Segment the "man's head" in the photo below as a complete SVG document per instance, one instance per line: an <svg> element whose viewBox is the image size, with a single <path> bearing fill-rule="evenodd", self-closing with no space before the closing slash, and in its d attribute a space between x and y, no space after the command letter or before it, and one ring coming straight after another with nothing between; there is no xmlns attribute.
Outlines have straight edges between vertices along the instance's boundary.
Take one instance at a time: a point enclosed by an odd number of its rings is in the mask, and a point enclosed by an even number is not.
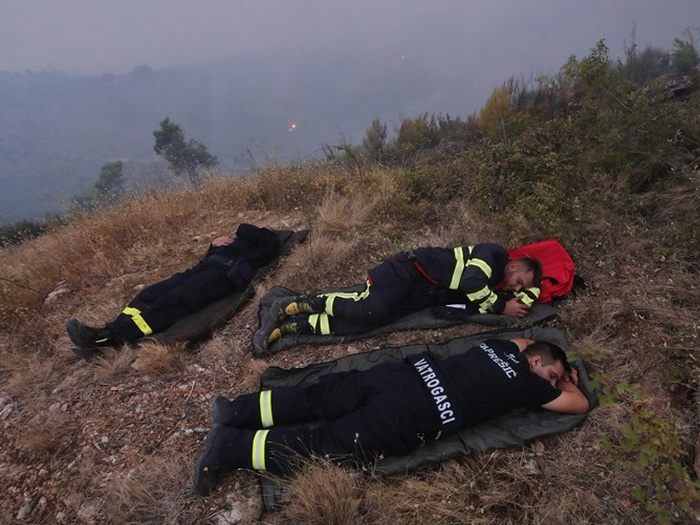
<svg viewBox="0 0 700 525"><path fill-rule="evenodd" d="M533 343L526 348L523 353L527 358L531 372L543 378L555 386L558 380L572 369L563 350L555 344L539 341Z"/></svg>
<svg viewBox="0 0 700 525"><path fill-rule="evenodd" d="M539 260L527 257L509 261L505 268L505 283L503 287L504 290L516 292L535 286L540 287L542 276L542 266Z"/></svg>

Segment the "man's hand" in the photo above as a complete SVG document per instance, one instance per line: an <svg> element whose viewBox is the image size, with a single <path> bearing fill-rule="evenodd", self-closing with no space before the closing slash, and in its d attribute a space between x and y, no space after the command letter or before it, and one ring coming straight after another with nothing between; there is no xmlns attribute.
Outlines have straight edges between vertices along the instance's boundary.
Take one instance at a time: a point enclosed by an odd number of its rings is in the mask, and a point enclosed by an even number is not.
<svg viewBox="0 0 700 525"><path fill-rule="evenodd" d="M565 373L564 377L562 379L565 381L570 382L577 386L579 382L578 370L576 368L572 367L570 371Z"/></svg>
<svg viewBox="0 0 700 525"><path fill-rule="evenodd" d="M234 240L234 239L228 236L220 236L212 241L211 244L214 247L219 247L231 244Z"/></svg>
<svg viewBox="0 0 700 525"><path fill-rule="evenodd" d="M514 298L507 301L505 305L504 309L502 313L508 317L519 318L525 317L529 313L529 308L518 299L520 298Z"/></svg>

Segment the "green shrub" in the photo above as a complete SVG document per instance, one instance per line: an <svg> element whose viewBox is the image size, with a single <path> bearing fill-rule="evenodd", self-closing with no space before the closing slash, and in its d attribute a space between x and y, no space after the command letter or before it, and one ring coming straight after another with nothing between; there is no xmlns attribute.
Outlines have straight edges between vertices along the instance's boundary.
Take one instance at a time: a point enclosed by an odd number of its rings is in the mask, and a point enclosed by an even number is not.
<svg viewBox="0 0 700 525"><path fill-rule="evenodd" d="M697 67L700 62L700 57L696 48L693 36L690 31L686 31L686 39L675 38L673 42L674 48L672 55L672 62L673 66L683 73L688 73L692 70Z"/></svg>

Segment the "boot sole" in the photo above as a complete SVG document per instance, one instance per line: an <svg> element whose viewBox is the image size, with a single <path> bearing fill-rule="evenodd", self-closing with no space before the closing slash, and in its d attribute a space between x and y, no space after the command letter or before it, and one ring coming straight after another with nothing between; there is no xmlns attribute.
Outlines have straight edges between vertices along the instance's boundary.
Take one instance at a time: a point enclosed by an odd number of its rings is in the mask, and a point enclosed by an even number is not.
<svg viewBox="0 0 700 525"><path fill-rule="evenodd" d="M297 315L301 313L302 313L299 308L298 302L294 301L290 303L284 308L284 314L289 317Z"/></svg>
<svg viewBox="0 0 700 525"><path fill-rule="evenodd" d="M99 350L96 348L92 348L72 347L71 350L78 358L88 361L95 357L99 354Z"/></svg>
<svg viewBox="0 0 700 525"><path fill-rule="evenodd" d="M285 317L284 309L289 302L291 298L282 298L274 301L267 312L264 319L262 319L260 327L255 333L253 337L253 355L258 356L262 354L267 350L269 341L268 340L271 334L279 325Z"/></svg>

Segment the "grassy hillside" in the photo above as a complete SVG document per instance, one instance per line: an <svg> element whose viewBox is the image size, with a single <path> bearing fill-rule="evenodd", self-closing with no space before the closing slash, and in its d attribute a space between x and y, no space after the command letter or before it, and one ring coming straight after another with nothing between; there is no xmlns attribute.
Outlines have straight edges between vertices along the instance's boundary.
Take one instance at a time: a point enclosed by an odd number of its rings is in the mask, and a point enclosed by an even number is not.
<svg viewBox="0 0 700 525"><path fill-rule="evenodd" d="M74 217L67 226L34 240L0 251L0 444L1 523L270 523L364 523L587 524L692 523L700 517L698 439L700 272L700 96L694 76L685 77L685 90L670 91L666 83L639 89L621 78L600 49L580 61L572 61L560 76L528 89L512 84L496 92L459 140L422 141L437 129L428 122L415 124L412 137L383 144L387 156L361 146L327 162L261 170L249 179L212 180L199 189L167 195L149 194L100 213ZM557 305L559 316L546 324L566 330L574 354L587 365L599 385L602 403L579 429L513 449L491 451L388 479L311 461L289 485L291 501L275 513L261 515L256 474L241 472L227 476L208 499L191 494L191 474L210 423L210 401L216 395L232 396L255 389L266 366L293 367L411 341L438 342L484 329L478 326L398 333L346 345L296 348L264 359L251 358L251 337L257 323L255 299L209 341L191 348L150 344L110 352L92 363L75 360L62 321L72 315L97 325L113 317L139 288L194 263L215 235L231 232L243 221L279 228L311 228L312 234L257 288L257 298L275 283L303 291L360 281L370 266L402 248L494 241L510 246L556 236L568 248L586 284Z"/></svg>

